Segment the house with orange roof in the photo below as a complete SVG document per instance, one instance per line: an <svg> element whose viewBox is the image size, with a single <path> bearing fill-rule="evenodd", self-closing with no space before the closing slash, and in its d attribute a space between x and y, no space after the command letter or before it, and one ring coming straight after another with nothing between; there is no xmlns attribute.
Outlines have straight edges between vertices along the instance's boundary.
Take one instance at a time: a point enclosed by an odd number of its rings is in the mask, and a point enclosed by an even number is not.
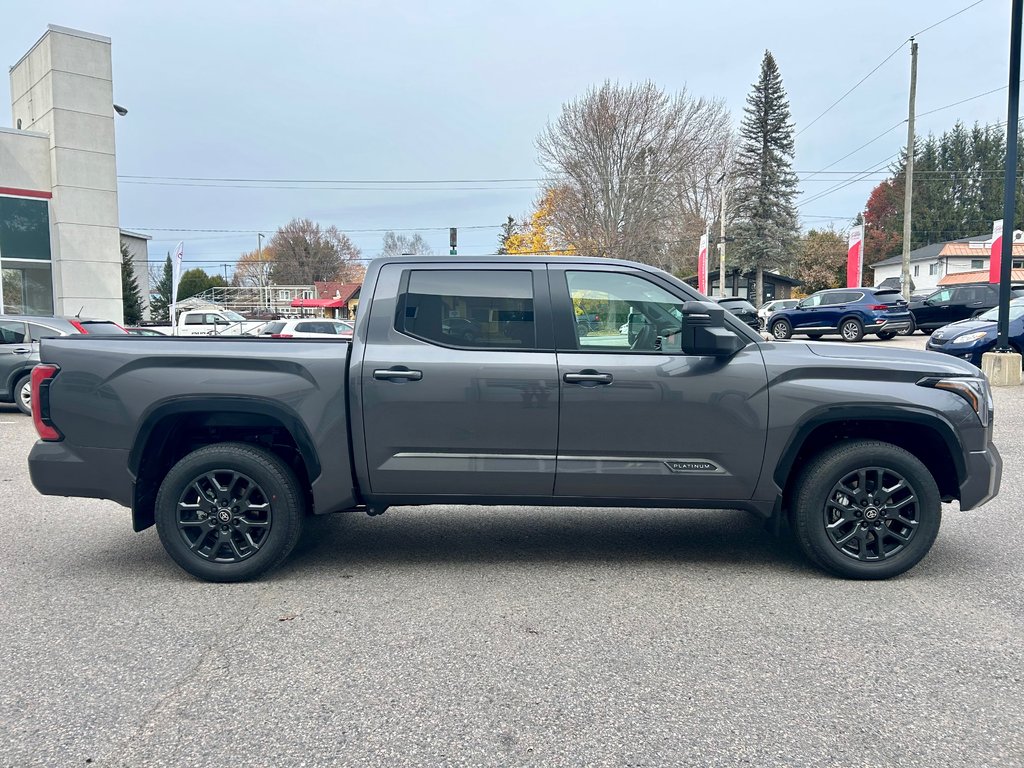
<svg viewBox="0 0 1024 768"><path fill-rule="evenodd" d="M910 271L913 288L917 293L944 285L980 282L988 282L989 256L992 243L991 233L940 243L929 244L910 252ZM874 273L873 285L883 287L899 287L902 268L902 255L897 255L870 266ZM1024 281L1024 232L1019 231L1014 232L1013 257L1014 282Z"/></svg>

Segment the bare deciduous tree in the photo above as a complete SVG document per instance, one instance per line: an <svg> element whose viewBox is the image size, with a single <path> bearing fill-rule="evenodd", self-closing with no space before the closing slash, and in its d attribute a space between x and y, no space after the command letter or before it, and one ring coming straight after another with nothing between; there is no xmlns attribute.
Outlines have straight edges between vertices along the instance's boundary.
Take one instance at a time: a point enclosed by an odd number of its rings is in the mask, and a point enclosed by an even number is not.
<svg viewBox="0 0 1024 768"><path fill-rule="evenodd" d="M575 246L579 253L622 257L671 268L672 247L684 232L695 232L698 238L717 198L714 183L729 143L729 115L722 101L691 97L685 89L671 96L650 82L623 86L607 82L563 106L559 119L548 124L536 141L541 165L554 179L558 203L551 222L561 238ZM697 251L695 241L687 249Z"/></svg>
<svg viewBox="0 0 1024 768"><path fill-rule="evenodd" d="M381 255L382 257L399 256L404 254L421 255L432 255L433 251L421 234L415 233L410 236L389 231L384 234Z"/></svg>
<svg viewBox="0 0 1024 768"><path fill-rule="evenodd" d="M365 272L360 259L360 251L345 234L341 232L333 225L325 229L308 219L295 219L278 229L268 244L274 258L271 269L272 282L279 285L310 285L318 281L359 282Z"/></svg>
<svg viewBox="0 0 1024 768"><path fill-rule="evenodd" d="M269 246L242 254L236 264L232 279L232 285L239 287L261 287L270 285L270 279L274 258L273 252Z"/></svg>

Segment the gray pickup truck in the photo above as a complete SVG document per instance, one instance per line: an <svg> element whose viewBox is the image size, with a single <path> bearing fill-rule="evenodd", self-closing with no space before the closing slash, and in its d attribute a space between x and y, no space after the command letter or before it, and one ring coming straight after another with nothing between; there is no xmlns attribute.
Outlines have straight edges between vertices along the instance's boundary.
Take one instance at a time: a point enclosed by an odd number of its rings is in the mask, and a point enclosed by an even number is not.
<svg viewBox="0 0 1024 768"><path fill-rule="evenodd" d="M279 564L296 544L305 516L359 510L375 515L394 505L451 504L716 508L749 510L778 532L790 531L809 560L837 576L882 579L907 571L929 551L940 526L942 503L957 500L964 511L982 505L998 492L1002 462L992 442L992 401L987 381L973 365L935 353L764 339L731 315L664 271L628 262L560 257L411 257L375 261L368 267L354 338L348 341L145 337L45 339L33 379L34 418L40 437L28 458L33 483L42 494L106 498L131 509L135 531L155 525L168 554L187 572L212 582L251 579Z"/></svg>

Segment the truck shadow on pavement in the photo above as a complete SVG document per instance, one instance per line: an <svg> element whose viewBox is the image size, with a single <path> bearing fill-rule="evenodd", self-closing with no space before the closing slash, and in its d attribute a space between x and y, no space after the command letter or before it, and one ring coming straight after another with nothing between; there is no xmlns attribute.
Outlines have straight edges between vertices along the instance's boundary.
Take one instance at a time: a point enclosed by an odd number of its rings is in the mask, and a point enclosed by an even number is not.
<svg viewBox="0 0 1024 768"><path fill-rule="evenodd" d="M306 569L348 570L362 567L526 563L656 563L695 564L814 573L789 541L774 538L762 521L740 511L613 509L431 507L425 508L394 508L378 519L355 514L333 515L311 519L299 544L281 571L298 577Z"/></svg>

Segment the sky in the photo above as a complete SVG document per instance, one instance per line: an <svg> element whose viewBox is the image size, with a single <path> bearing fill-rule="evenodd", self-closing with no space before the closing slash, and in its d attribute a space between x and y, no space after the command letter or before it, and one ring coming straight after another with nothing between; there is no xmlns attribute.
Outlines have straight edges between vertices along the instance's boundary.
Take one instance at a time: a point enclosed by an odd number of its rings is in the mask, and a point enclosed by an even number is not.
<svg viewBox="0 0 1024 768"><path fill-rule="evenodd" d="M918 34L917 132L942 133L960 119L968 124L1006 121L1010 0L810 0L678 2L553 0L494 3L478 0L305 2L223 1L0 0L0 55L12 66L53 23L111 37L115 101L130 111L116 122L121 227L151 234L150 259L159 259L183 239L186 267L200 266L217 275L289 219L302 216L346 231L367 258L379 253L384 229L422 233L437 253L447 251L449 226L459 227L459 254L493 253L504 218L528 213L537 194L536 136L563 104L606 80L628 83L650 79L666 90L723 99L737 124L767 48L779 63L797 133L794 167L801 177L799 208L802 227L847 226L885 173L879 171L859 180L854 173L883 169L905 143L910 61L909 36ZM248 182L173 181L159 177L275 180L247 189ZM824 111L880 64L875 72L829 112ZM0 101L10 104L9 81L2 79ZM996 88L994 93L949 106Z"/></svg>

